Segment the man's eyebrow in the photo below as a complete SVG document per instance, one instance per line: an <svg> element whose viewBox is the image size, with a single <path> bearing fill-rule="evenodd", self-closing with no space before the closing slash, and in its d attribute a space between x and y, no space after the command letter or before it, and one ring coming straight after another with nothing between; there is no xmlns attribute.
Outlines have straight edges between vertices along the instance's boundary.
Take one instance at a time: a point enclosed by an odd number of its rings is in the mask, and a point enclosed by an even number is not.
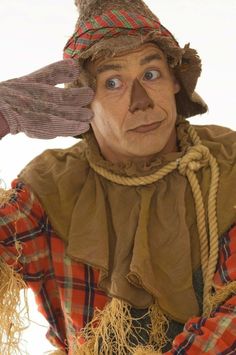
<svg viewBox="0 0 236 355"><path fill-rule="evenodd" d="M140 65L144 65L149 63L150 62L154 60L163 60L163 59L160 54L156 53L154 54L152 54L144 58L140 61Z"/></svg>
<svg viewBox="0 0 236 355"><path fill-rule="evenodd" d="M96 69L96 73L99 74L100 74L106 71L113 70L120 70L122 69L122 65L118 64L105 64L100 66ZM144 65L149 63L150 62L154 60L163 60L163 59L160 54L156 53L145 57L140 61L140 65Z"/></svg>
<svg viewBox="0 0 236 355"><path fill-rule="evenodd" d="M122 66L118 64L106 64L102 65L96 69L96 73L99 74L100 74L106 71L111 70L118 70L122 69Z"/></svg>

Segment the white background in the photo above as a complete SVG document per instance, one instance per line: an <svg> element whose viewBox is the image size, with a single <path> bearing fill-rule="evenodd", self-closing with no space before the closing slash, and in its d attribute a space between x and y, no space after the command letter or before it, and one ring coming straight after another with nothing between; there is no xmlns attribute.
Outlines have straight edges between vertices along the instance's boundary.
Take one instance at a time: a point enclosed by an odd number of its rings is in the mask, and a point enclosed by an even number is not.
<svg viewBox="0 0 236 355"><path fill-rule="evenodd" d="M203 72L198 84L197 90L209 105L209 113L191 120L192 123L207 124L217 124L236 129L235 94L236 72L235 68L236 58L236 28L235 24L236 14L236 0L145 0L151 9L157 14L163 24L175 35L181 46L189 42L193 48L197 49L202 59L203 65ZM73 31L77 16L77 13L72 0L0 0L0 81L24 75L62 58L62 49ZM12 180L28 161L45 149L52 147L65 147L75 143L73 138L56 139L49 141L28 139L23 133L15 136L7 136L0 143L0 177L7 187ZM24 333L24 344L29 355L41 355L44 351L53 349L45 339L46 323L38 314L31 293L29 292L30 305L31 311L30 318L42 325L38 326L31 322L30 328Z"/></svg>

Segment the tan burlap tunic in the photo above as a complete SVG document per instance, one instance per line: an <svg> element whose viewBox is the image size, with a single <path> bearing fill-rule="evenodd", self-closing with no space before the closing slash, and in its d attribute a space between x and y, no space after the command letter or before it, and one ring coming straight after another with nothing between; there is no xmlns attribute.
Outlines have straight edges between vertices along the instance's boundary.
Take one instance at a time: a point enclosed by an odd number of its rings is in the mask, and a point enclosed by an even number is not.
<svg viewBox="0 0 236 355"><path fill-rule="evenodd" d="M200 265L200 258L198 234L196 223L196 216L192 192L186 177L182 176L177 170L155 183L146 186L130 187L112 183L96 173L89 165L89 161L123 176L144 176L156 171L169 162L183 156L190 144L187 132L188 123L180 123L177 129L179 151L154 158L149 164L139 163L113 164L104 160L92 134L87 134L84 140L65 150L48 150L31 162L20 175L23 180L30 185L41 201L55 230L67 244L67 252L70 257L99 269L100 273L99 287L109 295L126 301L136 308L147 308L156 298L162 311L173 319L182 322L199 313L198 305L192 283L192 274ZM217 211L220 236L235 220L236 174L236 133L226 128L215 126L195 126L204 145L208 147L217 160L220 170L220 181L217 199ZM210 180L210 167L204 167L197 174L206 205Z"/></svg>

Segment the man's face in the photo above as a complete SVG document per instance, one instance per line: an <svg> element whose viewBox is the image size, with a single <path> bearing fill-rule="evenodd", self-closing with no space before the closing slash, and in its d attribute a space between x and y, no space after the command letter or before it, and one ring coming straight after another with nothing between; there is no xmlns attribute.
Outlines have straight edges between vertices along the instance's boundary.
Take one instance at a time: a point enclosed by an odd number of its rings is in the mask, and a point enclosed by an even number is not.
<svg viewBox="0 0 236 355"><path fill-rule="evenodd" d="M147 160L157 153L167 153L176 150L176 136L175 132L176 112L175 95L180 89L179 85L170 71L167 62L163 53L156 45L150 43L143 45L137 49L123 55L101 60L98 60L90 65L90 71L96 78L97 85L96 90L96 94L91 106L94 113L94 117L91 124L97 141L104 157L111 162L124 162L128 160Z"/></svg>

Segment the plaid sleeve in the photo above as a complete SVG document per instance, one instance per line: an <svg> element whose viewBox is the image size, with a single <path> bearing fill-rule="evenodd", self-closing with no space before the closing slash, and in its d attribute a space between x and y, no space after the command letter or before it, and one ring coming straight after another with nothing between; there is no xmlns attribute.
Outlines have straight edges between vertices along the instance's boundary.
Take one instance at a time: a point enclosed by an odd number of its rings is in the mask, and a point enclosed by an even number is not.
<svg viewBox="0 0 236 355"><path fill-rule="evenodd" d="M193 318L185 324L184 331L177 336L174 340L172 349L164 354L168 355L186 355L204 354L215 355L231 355L236 354L236 285L230 294L223 303L216 307L208 318L200 317ZM236 224L234 224L227 233L223 235L220 241L220 251L218 264L214 279L215 285L223 287L233 284L236 280Z"/></svg>
<svg viewBox="0 0 236 355"><path fill-rule="evenodd" d="M51 235L48 218L40 202L28 186L18 180L13 181L11 191L2 191L2 196L0 196L0 260L10 265L20 274L27 285L34 292L36 301L38 305L38 309L43 315L49 323L50 327L47 334L51 334L48 337L53 345L61 349L65 349L66 335L65 322L60 299L59 292L55 278L50 251L50 235Z"/></svg>
<svg viewBox="0 0 236 355"><path fill-rule="evenodd" d="M21 273L25 279L25 274L43 274L42 253L43 249L46 253L48 249L44 231L47 217L40 203L30 189L18 180L14 180L12 184L12 190L5 192L5 202L1 201L0 208L0 258L9 265L13 266L16 271Z"/></svg>

